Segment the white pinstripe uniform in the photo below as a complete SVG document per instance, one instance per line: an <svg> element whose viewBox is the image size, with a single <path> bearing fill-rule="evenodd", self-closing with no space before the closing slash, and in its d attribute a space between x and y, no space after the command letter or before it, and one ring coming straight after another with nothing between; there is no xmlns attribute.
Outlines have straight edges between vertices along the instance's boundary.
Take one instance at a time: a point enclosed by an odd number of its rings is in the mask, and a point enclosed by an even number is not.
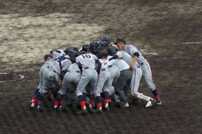
<svg viewBox="0 0 202 134"><path fill-rule="evenodd" d="M94 94L94 90L96 87L97 79L98 75L96 70L95 69L95 62L97 59L97 58L94 54L88 53L87 54L83 54L78 56L77 58L76 56L76 63L80 64L82 68L82 73L79 81L77 87L77 91L76 89L77 96L83 95L83 91L84 92L87 85L90 84L91 94Z"/></svg>
<svg viewBox="0 0 202 134"><path fill-rule="evenodd" d="M140 52L135 46L131 45L126 45L124 51L128 53L131 57L134 57L134 53L137 52L139 53L139 57L137 61L137 62L141 68L142 72L142 75L147 85L151 91L154 91L156 88L153 82L152 75L149 63L147 61L142 55ZM137 75L137 69L134 69L133 73L135 74L133 75L131 83L132 87L131 85L132 90L131 91L132 95L136 96L141 99L148 101L151 101L152 98L144 95L143 94L138 92L138 90L136 90L137 84L139 87L139 83L136 82L137 79L141 80L141 76Z"/></svg>

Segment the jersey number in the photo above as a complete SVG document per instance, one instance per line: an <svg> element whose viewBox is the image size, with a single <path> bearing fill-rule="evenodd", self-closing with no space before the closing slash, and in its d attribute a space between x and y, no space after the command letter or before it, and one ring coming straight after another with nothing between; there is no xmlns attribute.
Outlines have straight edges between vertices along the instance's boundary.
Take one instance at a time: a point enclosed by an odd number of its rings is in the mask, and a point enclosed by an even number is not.
<svg viewBox="0 0 202 134"><path fill-rule="evenodd" d="M86 55L82 55L82 56L84 59L89 58L91 58L91 55L85 54Z"/></svg>

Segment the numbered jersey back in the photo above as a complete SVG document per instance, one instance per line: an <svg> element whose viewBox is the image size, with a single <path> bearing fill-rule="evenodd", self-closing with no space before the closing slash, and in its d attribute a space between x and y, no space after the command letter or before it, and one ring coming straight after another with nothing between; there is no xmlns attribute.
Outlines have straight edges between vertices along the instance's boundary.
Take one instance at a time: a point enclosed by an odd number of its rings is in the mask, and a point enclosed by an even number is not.
<svg viewBox="0 0 202 134"><path fill-rule="evenodd" d="M82 65L82 67L96 68L95 67L95 62L97 59L97 58L94 54L88 53L87 54L83 54L79 56L76 58L76 62Z"/></svg>

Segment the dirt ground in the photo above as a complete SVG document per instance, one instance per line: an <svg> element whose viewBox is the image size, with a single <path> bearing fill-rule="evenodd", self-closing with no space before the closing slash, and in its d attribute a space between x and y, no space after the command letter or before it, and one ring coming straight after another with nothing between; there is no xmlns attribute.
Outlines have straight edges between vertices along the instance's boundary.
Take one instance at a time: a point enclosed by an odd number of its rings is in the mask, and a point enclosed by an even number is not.
<svg viewBox="0 0 202 134"><path fill-rule="evenodd" d="M114 0L73 0L69 1L63 0L0 0L0 81L11 79L17 79L19 74L26 76L23 80L0 83L0 134L9 133L66 133L132 133L168 133L172 134L187 133L202 133L202 106L201 102L202 96L202 37L202 2L199 0ZM108 35L114 40L118 37L125 37L128 43L137 46L148 60L151 65L154 81L160 92L163 103L163 107L144 108L144 103L137 105L130 103L130 108L123 110L116 107L112 107L110 112L105 112L102 114L89 114L85 116L76 116L69 109L67 113L55 112L49 109L42 113L35 111L29 111L28 106L32 95L38 84L39 80L38 74L40 67L43 63L43 55L53 49L63 49L69 46L80 46L93 40L97 40L103 35ZM147 89L144 81L142 79L140 89L144 94L153 95ZM200 42L198 43L188 44L185 42ZM5 75L4 73L10 73Z"/></svg>

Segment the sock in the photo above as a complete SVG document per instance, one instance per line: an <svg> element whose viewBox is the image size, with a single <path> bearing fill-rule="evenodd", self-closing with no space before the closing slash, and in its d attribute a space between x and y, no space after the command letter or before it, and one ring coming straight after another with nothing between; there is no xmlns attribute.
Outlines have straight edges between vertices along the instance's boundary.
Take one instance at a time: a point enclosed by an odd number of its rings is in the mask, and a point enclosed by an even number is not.
<svg viewBox="0 0 202 134"><path fill-rule="evenodd" d="M156 99L160 99L159 93L158 92L156 88L153 92L152 90L152 92Z"/></svg>
<svg viewBox="0 0 202 134"><path fill-rule="evenodd" d="M39 89L37 88L34 93L35 96L39 91Z"/></svg>
<svg viewBox="0 0 202 134"><path fill-rule="evenodd" d="M60 107L63 103L63 100L60 101Z"/></svg>
<svg viewBox="0 0 202 134"><path fill-rule="evenodd" d="M98 110L102 110L102 103L97 103L97 106Z"/></svg>
<svg viewBox="0 0 202 134"><path fill-rule="evenodd" d="M108 107L109 99L104 99L104 106L107 107Z"/></svg>
<svg viewBox="0 0 202 134"><path fill-rule="evenodd" d="M42 104L42 101L38 101L38 105Z"/></svg>
<svg viewBox="0 0 202 134"><path fill-rule="evenodd" d="M109 103L109 99L104 99L104 105L108 104Z"/></svg>
<svg viewBox="0 0 202 134"><path fill-rule="evenodd" d="M55 107L56 107L61 103L59 101L55 101L54 106Z"/></svg>
<svg viewBox="0 0 202 134"><path fill-rule="evenodd" d="M80 104L83 111L84 109L85 111L86 107L85 101L81 101Z"/></svg>
<svg viewBox="0 0 202 134"><path fill-rule="evenodd" d="M49 91L46 95L46 97L49 97L50 96L50 92Z"/></svg>
<svg viewBox="0 0 202 134"><path fill-rule="evenodd" d="M94 100L90 100L90 105L92 109L94 101Z"/></svg>

